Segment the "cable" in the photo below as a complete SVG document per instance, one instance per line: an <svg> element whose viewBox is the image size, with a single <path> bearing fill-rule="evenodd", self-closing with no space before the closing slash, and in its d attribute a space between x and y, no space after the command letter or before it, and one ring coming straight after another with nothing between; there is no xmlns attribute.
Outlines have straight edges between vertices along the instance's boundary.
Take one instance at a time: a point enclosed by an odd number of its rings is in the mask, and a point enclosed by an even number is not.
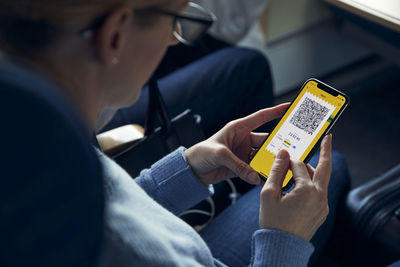
<svg viewBox="0 0 400 267"><path fill-rule="evenodd" d="M211 210L211 215L213 219L215 215L215 205L214 200L210 197L209 197L205 200L210 204Z"/></svg>
<svg viewBox="0 0 400 267"><path fill-rule="evenodd" d="M192 209L181 213L180 215L179 213L179 217L181 217L181 216L189 214L196 213L208 216L212 216L212 213L201 210L196 209Z"/></svg>
<svg viewBox="0 0 400 267"><path fill-rule="evenodd" d="M205 215L210 217L207 222L206 222L202 225L198 225L193 227L197 230L195 231L199 231L207 226L213 219L215 215L215 205L214 200L210 197L209 197L205 200L210 204L211 212L203 211L204 210L193 209L185 211L179 214L178 217L189 214L194 213Z"/></svg>
<svg viewBox="0 0 400 267"><path fill-rule="evenodd" d="M195 230L199 231L204 228L211 223L215 216L215 205L214 200L210 197L209 196L206 200L210 205L211 211L209 212L197 209L191 209L183 212L178 215L178 217L181 217L185 215L194 213L199 214L200 214L211 217L203 224L194 226ZM229 186L231 190L231 194L230 192L229 197L231 200L231 205L235 203L240 196L240 193L237 192L236 187L232 181L231 179L226 179L228 180L225 180Z"/></svg>
<svg viewBox="0 0 400 267"><path fill-rule="evenodd" d="M231 200L232 201L231 204L234 204L236 201L240 196L241 195L237 192L236 187L234 184L231 179L226 179L228 180L225 180L230 187L232 192L229 195L229 197Z"/></svg>

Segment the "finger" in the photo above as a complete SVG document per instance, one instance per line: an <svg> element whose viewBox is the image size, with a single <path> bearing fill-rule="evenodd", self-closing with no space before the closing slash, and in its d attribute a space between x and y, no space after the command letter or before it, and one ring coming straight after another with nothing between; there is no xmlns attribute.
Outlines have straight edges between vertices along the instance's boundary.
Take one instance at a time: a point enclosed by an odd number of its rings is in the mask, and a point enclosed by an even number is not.
<svg viewBox="0 0 400 267"><path fill-rule="evenodd" d="M322 142L320 151L320 155L317 167L315 171L314 178L314 183L316 187L319 191L327 192L332 168L332 135L330 134L326 136L325 136Z"/></svg>
<svg viewBox="0 0 400 267"><path fill-rule="evenodd" d="M225 149L217 158L217 163L229 169L234 175L239 177L243 180L251 184L253 184L258 185L260 180L258 173L253 170L249 165L240 159L235 155L228 149Z"/></svg>
<svg viewBox="0 0 400 267"><path fill-rule="evenodd" d="M259 150L260 149L256 149L252 148L251 149L249 153L248 162L247 160L248 164L254 157Z"/></svg>
<svg viewBox="0 0 400 267"><path fill-rule="evenodd" d="M297 160L291 160L290 163L290 167L293 174L293 178L295 179L296 183L307 183L311 182L311 178L309 175L308 169L305 164L301 161Z"/></svg>
<svg viewBox="0 0 400 267"><path fill-rule="evenodd" d="M252 133L254 132L250 133L250 145L255 148L259 148L265 140L267 138L268 134L269 133Z"/></svg>
<svg viewBox="0 0 400 267"><path fill-rule="evenodd" d="M244 125L252 130L257 128L266 123L277 118L281 117L284 112L289 107L290 103L286 103L271 108L263 109L239 120L243 121Z"/></svg>
<svg viewBox="0 0 400 267"><path fill-rule="evenodd" d="M290 157L289 153L285 150L283 149L278 152L275 159L271 169L270 174L265 184L267 186L268 186L272 187L275 191L280 193L283 183L285 177L289 169Z"/></svg>
<svg viewBox="0 0 400 267"><path fill-rule="evenodd" d="M306 165L308 173L311 178L312 179L313 179L315 172L315 168L313 167L309 164Z"/></svg>

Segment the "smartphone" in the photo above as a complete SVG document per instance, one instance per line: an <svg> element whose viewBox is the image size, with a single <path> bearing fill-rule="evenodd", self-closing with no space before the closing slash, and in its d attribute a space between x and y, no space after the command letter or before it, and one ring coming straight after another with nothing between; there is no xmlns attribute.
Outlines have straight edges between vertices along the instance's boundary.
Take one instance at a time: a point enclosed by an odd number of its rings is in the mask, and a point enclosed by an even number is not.
<svg viewBox="0 0 400 267"><path fill-rule="evenodd" d="M291 158L299 160L307 163L317 149L323 137L327 134L349 103L349 98L343 93L316 79L310 79L305 82L295 98L285 113L268 136L251 161L250 166L259 173L260 177L265 180L268 179L275 156L281 149L286 149L289 153ZM289 170L284 180L282 190L286 192L294 183L292 172Z"/></svg>

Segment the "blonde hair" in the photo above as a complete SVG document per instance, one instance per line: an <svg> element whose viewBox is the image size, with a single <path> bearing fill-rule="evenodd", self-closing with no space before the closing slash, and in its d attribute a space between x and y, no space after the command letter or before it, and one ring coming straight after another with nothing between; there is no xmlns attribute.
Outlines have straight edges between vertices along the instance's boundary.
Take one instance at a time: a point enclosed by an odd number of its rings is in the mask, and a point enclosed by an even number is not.
<svg viewBox="0 0 400 267"><path fill-rule="evenodd" d="M105 14L117 6L124 4L129 4L137 11L145 10L150 8L164 5L174 0L11 0L0 0L0 49L7 53L31 53L45 48L46 44L50 43L63 30L77 30L88 25L92 21L100 16Z"/></svg>

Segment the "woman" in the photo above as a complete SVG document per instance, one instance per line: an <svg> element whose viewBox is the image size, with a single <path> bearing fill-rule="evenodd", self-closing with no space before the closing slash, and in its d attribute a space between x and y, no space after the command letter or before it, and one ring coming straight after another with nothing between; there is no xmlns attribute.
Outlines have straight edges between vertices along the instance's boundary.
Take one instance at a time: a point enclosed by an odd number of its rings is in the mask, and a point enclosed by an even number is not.
<svg viewBox="0 0 400 267"><path fill-rule="evenodd" d="M222 224L214 231L206 228L202 233L212 251L197 232L174 215L210 195L211 185L230 177L237 176L252 184L260 184L258 174L246 163L252 152L252 147L260 146L266 134L253 134L252 130L269 121L281 116L289 104L284 104L272 108L261 110L244 118L230 122L221 130L207 140L188 149L180 148L155 164L134 180L114 162L98 151L104 172L106 198L105 235L99 262L100 266L205 266L244 265L305 266L314 249L309 241L328 215L327 191L331 172L331 136L326 136L322 142L318 165L315 169L298 161L290 160L288 152L283 150L278 153L269 180L260 188L243 197L242 204L231 207L239 210L226 225L230 225L231 237L220 238L220 233L226 233ZM141 89L159 63L167 47L188 36L177 15L189 3L185 0L125 0L113 1L65 0L53 1L37 0L31 3L23 0L8 1L0 0L1 50L11 57L24 61L31 68L39 70L58 85L59 90L73 103L91 130L95 129L100 112L105 109L115 109L130 105L138 98ZM296 181L296 188L286 196L281 194L282 179L290 166ZM233 251L217 249L226 247L238 248ZM241 225L231 225L236 219ZM253 226L254 221L259 221L259 225Z"/></svg>

